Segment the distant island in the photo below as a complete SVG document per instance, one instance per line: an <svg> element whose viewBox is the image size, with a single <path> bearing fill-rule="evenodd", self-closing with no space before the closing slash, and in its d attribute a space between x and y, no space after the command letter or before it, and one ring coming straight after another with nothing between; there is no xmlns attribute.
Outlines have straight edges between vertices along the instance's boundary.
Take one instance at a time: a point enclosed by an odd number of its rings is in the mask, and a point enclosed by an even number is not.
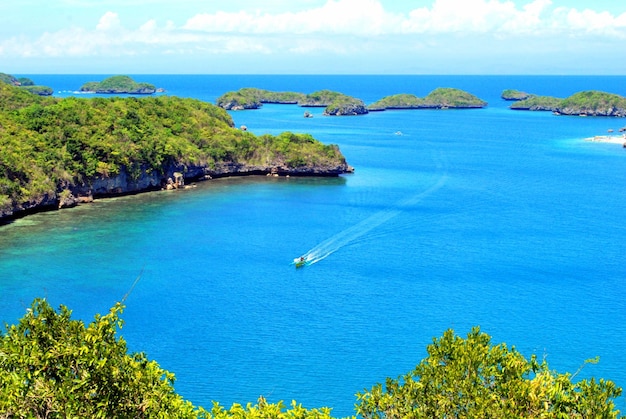
<svg viewBox="0 0 626 419"><path fill-rule="evenodd" d="M369 113L362 100L341 93L328 90L322 90L309 94L294 92L275 92L267 90L254 88L242 88L242 89L225 93L216 100L216 104L224 109L229 110L259 109L264 103L285 104L294 104L303 107L325 107L324 115L359 115Z"/></svg>
<svg viewBox="0 0 626 419"><path fill-rule="evenodd" d="M382 111L388 109L453 109L482 108L488 105L486 102L471 94L462 90L453 88L437 88L429 93L426 97L420 98L411 94L398 94L385 97L367 107L371 111Z"/></svg>
<svg viewBox="0 0 626 419"><path fill-rule="evenodd" d="M597 116L620 117L626 117L626 98L620 95L599 91L591 90L576 93L564 99L548 96L539 96L531 95L526 99L517 101L509 107L514 110L550 111L558 115Z"/></svg>
<svg viewBox="0 0 626 419"><path fill-rule="evenodd" d="M25 77L17 78L9 74L4 73L0 73L0 82L19 87L31 93L36 94L42 96L49 96L53 94L53 89L49 87L45 86L37 85L30 79Z"/></svg>
<svg viewBox="0 0 626 419"><path fill-rule="evenodd" d="M535 96L528 93L521 91L513 89L507 89L502 92L501 97L503 99L509 101L515 101L524 100L533 96Z"/></svg>
<svg viewBox="0 0 626 419"><path fill-rule="evenodd" d="M108 77L100 82L87 82L80 87L80 92L85 92L101 94L122 94L145 95L149 95L155 93L158 89L153 85L149 83L139 83L134 81L131 77L123 75Z"/></svg>
<svg viewBox="0 0 626 419"><path fill-rule="evenodd" d="M276 92L254 88L242 88L242 89L225 93L217 99L216 104L227 110L259 109L264 103L293 104L303 107L325 107L324 115L359 115L366 114L371 111L382 111L386 109L442 109L481 108L487 106L486 102L467 92L452 88L439 88L434 90L423 99L411 94L399 94L386 97L368 106L360 99L330 90L322 90L309 94L293 92ZM306 112L304 117L311 117L310 113Z"/></svg>
<svg viewBox="0 0 626 419"><path fill-rule="evenodd" d="M253 175L284 176L336 176L353 171L336 145L325 145L306 134L284 133L277 135L257 135L235 128L231 117L225 110L200 100L167 96L147 97L143 99L116 96L106 100L74 97L60 98L38 96L16 86L0 82L0 223L29 213L72 206L98 198L153 190L184 188L191 182L229 176Z"/></svg>
<svg viewBox="0 0 626 419"><path fill-rule="evenodd" d="M267 90L255 88L243 88L237 91L231 91L226 93L219 97L216 101L217 106L227 110L233 110L256 109L260 108L264 103L283 104L297 104L305 100L306 95L301 93L293 92L275 92Z"/></svg>
<svg viewBox="0 0 626 419"><path fill-rule="evenodd" d="M519 100L511 105L510 109L517 110L546 111L557 112L558 109L563 99L550 96L537 96L531 95L526 99Z"/></svg>

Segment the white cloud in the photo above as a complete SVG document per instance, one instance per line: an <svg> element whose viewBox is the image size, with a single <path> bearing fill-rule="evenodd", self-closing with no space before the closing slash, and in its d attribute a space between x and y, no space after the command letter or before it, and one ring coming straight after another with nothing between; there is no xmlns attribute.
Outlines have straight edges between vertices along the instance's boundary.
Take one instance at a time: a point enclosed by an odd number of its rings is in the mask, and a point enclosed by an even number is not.
<svg viewBox="0 0 626 419"><path fill-rule="evenodd" d="M404 14L387 12L379 0L328 0L323 6L302 11L273 14L249 11L204 13L189 18L182 28L190 30L212 33L255 34L338 34L361 36L370 36L401 34L482 33L494 33L516 35L541 35L559 30L563 31L584 29L588 32L616 34L626 38L626 13L616 17L607 12L599 12L588 9L581 11L571 8L553 8L551 0L536 0L528 2L520 8L512 1L492 0L435 0L431 6L413 9Z"/></svg>
<svg viewBox="0 0 626 419"><path fill-rule="evenodd" d="M578 37L588 37L603 40L626 39L626 13L617 16L610 13L553 6L551 0L530 0L520 6L510 0L433 0L429 6L416 8L404 13L386 11L381 0L328 0L320 6L312 6L304 10L275 13L243 10L234 12L199 13L188 18L183 25L175 25L171 20L161 24L155 19L146 20L135 28L125 27L118 13L111 11L104 13L92 28L72 27L58 31L42 33L37 39L18 37L0 40L0 57L13 56L115 56L163 53L174 54L240 53L247 54L306 54L318 52L348 54L378 49L407 52L437 48L460 49L464 41L479 36L487 42L509 40L511 46L522 45L542 48L542 40ZM66 0L93 5L92 0Z"/></svg>
<svg viewBox="0 0 626 419"><path fill-rule="evenodd" d="M108 11L100 19L96 27L96 30L101 31L107 31L119 29L121 28L119 17L117 13L112 12Z"/></svg>
<svg viewBox="0 0 626 419"><path fill-rule="evenodd" d="M198 14L189 19L182 29L210 32L223 32L243 34L280 34L313 34L317 33L336 34L375 35L393 32L393 26L401 21L401 17L385 11L378 0L329 0L321 7L313 8L299 12L287 12L276 14L243 11L232 13L222 12Z"/></svg>

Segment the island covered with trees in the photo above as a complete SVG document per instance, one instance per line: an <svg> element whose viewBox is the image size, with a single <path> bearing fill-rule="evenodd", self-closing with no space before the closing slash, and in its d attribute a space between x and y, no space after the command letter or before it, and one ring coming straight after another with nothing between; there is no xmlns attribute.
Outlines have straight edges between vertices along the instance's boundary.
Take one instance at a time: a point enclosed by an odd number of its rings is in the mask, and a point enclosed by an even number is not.
<svg viewBox="0 0 626 419"><path fill-rule="evenodd" d="M534 96L526 92L514 89L506 89L501 93L501 98L508 101L515 101L524 100Z"/></svg>
<svg viewBox="0 0 626 419"><path fill-rule="evenodd" d="M49 96L53 94L53 90L51 87L39 85L36 85L32 79L24 77L17 78L12 75L4 73L0 73L0 83L3 83L11 85L20 87L25 90L37 95L44 96Z"/></svg>
<svg viewBox="0 0 626 419"><path fill-rule="evenodd" d="M502 95L503 99L506 96L510 98L517 97L521 97L509 107L514 110L550 111L558 115L601 116L622 117L626 117L626 97L621 96L616 94L593 90L578 92L564 99L550 96L528 95L525 99L521 99L522 95L511 95L509 90L505 90Z"/></svg>
<svg viewBox="0 0 626 419"><path fill-rule="evenodd" d="M449 88L439 88L432 91L424 99L411 94L398 94L386 97L366 106L362 100L337 92L329 90L322 90L307 94L295 92L276 92L254 88L244 88L237 91L228 92L218 98L216 104L224 109L231 110L258 109L265 103L290 104L295 104L302 107L325 107L324 115L359 115L366 114L370 111L382 111L386 109L418 109L481 108L487 106L486 102L469 93L459 89Z"/></svg>
<svg viewBox="0 0 626 419"><path fill-rule="evenodd" d="M364 114L368 112L363 101L359 99L341 93L328 90L322 90L307 94L295 92L276 92L262 89L252 88L242 88L242 89L225 93L216 100L217 105L227 110L259 109L264 103L285 104L294 104L303 107L325 107L324 115L357 115Z"/></svg>
<svg viewBox="0 0 626 419"><path fill-rule="evenodd" d="M226 176L261 174L314 176L337 176L352 170L336 145L324 145L309 135L286 132L279 135L256 135L235 128L231 116L223 109L200 100L165 96L147 97L69 98L40 97L18 87L0 82L0 221L37 211L75 205L101 197L184 186L188 182Z"/></svg>
<svg viewBox="0 0 626 419"><path fill-rule="evenodd" d="M410 94L398 94L385 97L369 105L368 108L371 111L379 111L387 109L452 109L475 108L483 108L488 104L474 95L460 89L450 88L437 88L423 98Z"/></svg>
<svg viewBox="0 0 626 419"><path fill-rule="evenodd" d="M214 401L210 410L194 405L174 391L175 376L142 353L129 353L126 342L119 334L122 323L123 302L116 303L106 315L97 315L89 325L71 318L71 311L63 305L57 311L44 299L36 299L16 325L5 325L6 332L0 332L0 415L7 418L92 417L159 418L166 417L181 418L252 419L265 418L292 419L297 418L332 419L330 407L306 409L294 400L288 409L281 400L270 404L262 395L256 404L233 404L229 409ZM493 344L489 335L475 327L463 338L450 329L427 346L427 355L413 370L398 378L390 378L358 393L355 406L357 415L363 419L390 418L616 418L620 415L613 402L623 392L613 381L592 378L575 381L576 374L559 373L550 369L545 359L541 361L533 354L529 359L505 343ZM598 359L590 359L582 364L595 363Z"/></svg>
<svg viewBox="0 0 626 419"><path fill-rule="evenodd" d="M80 87L80 92L85 92L101 94L126 94L147 95L155 93L158 89L153 84L142 82L135 82L131 77L123 75L109 77L99 82L87 82Z"/></svg>

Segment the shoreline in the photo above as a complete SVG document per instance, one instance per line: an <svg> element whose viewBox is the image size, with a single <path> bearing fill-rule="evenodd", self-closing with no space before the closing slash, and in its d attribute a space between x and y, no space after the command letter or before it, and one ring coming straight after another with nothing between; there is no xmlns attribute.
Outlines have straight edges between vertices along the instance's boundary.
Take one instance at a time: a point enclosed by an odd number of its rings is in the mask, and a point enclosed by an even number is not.
<svg viewBox="0 0 626 419"><path fill-rule="evenodd" d="M607 143L618 144L623 145L626 149L626 134L624 135L600 135L592 137L585 138L584 140L590 142L596 142Z"/></svg>

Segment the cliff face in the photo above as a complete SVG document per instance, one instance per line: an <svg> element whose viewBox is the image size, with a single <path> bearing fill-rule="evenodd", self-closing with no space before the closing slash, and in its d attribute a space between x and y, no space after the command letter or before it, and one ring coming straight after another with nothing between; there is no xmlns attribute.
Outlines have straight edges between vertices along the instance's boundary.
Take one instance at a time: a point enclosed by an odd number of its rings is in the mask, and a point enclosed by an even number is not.
<svg viewBox="0 0 626 419"><path fill-rule="evenodd" d="M164 167L162 173L142 171L141 175L135 178L124 168L115 176L93 178L82 184L62 184L54 194L46 194L20 205L0 207L0 222L31 213L74 206L81 203L91 202L95 198L109 197L171 188L183 187L185 183L231 176L260 175L321 176L334 176L355 171L347 163L308 165L290 167L281 161L268 165L249 165L231 162L223 162L210 167L206 165L186 166L171 165Z"/></svg>
<svg viewBox="0 0 626 419"><path fill-rule="evenodd" d="M595 116L618 117L626 117L626 108L611 106L592 108L594 107L574 106L563 106L565 107L560 107L554 110L559 114L564 115L574 115Z"/></svg>
<svg viewBox="0 0 626 419"><path fill-rule="evenodd" d="M334 116L359 115L367 114L368 110L363 103L349 103L336 106L329 105L323 113L323 115Z"/></svg>

